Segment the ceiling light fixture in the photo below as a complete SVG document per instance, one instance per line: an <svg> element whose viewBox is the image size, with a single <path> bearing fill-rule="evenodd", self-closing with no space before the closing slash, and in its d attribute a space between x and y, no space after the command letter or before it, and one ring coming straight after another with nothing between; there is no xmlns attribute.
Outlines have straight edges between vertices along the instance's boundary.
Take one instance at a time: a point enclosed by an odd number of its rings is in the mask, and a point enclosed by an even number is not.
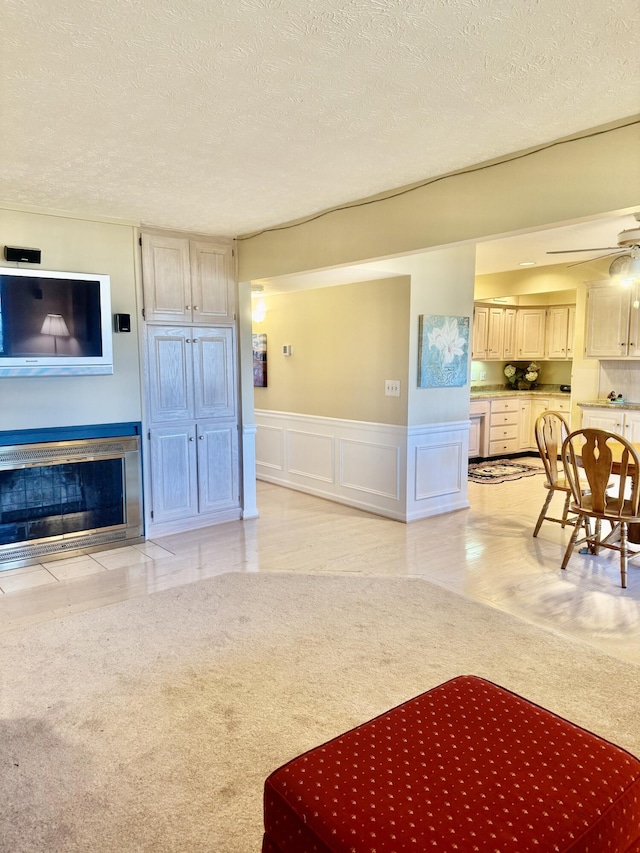
<svg viewBox="0 0 640 853"><path fill-rule="evenodd" d="M525 262L520 262L519 261L518 266L523 267L531 267L537 265L537 262L533 261L523 261Z"/></svg>

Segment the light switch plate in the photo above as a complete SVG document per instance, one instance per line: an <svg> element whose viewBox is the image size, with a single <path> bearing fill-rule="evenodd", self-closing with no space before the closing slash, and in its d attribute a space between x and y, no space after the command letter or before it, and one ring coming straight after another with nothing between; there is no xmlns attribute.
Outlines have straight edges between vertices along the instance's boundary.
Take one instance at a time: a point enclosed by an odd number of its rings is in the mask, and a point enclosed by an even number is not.
<svg viewBox="0 0 640 853"><path fill-rule="evenodd" d="M389 396L400 397L400 380L385 380L385 396Z"/></svg>

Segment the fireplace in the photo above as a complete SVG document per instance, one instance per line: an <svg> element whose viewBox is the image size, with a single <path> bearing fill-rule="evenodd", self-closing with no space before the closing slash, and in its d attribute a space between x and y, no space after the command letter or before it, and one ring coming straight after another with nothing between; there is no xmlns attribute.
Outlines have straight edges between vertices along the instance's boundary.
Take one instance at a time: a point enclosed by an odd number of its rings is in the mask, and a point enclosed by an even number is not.
<svg viewBox="0 0 640 853"><path fill-rule="evenodd" d="M140 434L109 435L119 431L112 425L89 429L84 437L49 441L28 441L0 446L0 570L119 545L143 542ZM77 434L77 427L69 433ZM35 435L41 437L45 430Z"/></svg>

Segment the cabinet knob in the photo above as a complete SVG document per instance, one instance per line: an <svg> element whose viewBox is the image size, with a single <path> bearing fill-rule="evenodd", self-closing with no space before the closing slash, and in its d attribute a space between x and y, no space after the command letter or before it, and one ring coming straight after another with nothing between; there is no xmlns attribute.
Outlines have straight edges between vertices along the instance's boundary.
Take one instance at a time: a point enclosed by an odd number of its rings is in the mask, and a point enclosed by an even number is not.
<svg viewBox="0 0 640 853"><path fill-rule="evenodd" d="M204 436L202 435L200 435L199 438L199 440L202 440L200 441L204 440Z"/></svg>
<svg viewBox="0 0 640 853"><path fill-rule="evenodd" d="M195 337L193 340L192 338L192 343L197 343L198 341L197 337L196 339Z"/></svg>
<svg viewBox="0 0 640 853"><path fill-rule="evenodd" d="M191 306L189 305L187 305L185 306L186 310L191 310Z"/></svg>
<svg viewBox="0 0 640 853"><path fill-rule="evenodd" d="M194 441L194 437L192 436L190 436L189 439L189 441L193 442Z"/></svg>
<svg viewBox="0 0 640 853"><path fill-rule="evenodd" d="M194 305L193 310L197 311L198 309L199 311L199 307L198 305Z"/></svg>
<svg viewBox="0 0 640 853"><path fill-rule="evenodd" d="M187 338L186 341L186 343L191 343L192 341L191 339Z"/></svg>

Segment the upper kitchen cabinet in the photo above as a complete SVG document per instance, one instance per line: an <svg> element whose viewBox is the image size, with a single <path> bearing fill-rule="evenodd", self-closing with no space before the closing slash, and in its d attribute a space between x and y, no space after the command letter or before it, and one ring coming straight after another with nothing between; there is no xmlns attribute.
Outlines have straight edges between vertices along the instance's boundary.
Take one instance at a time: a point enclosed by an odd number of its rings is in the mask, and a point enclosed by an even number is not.
<svg viewBox="0 0 640 853"><path fill-rule="evenodd" d="M473 343L472 358L476 360L498 360L515 358L516 309L482 305L475 305L474 310Z"/></svg>
<svg viewBox="0 0 640 853"><path fill-rule="evenodd" d="M517 348L516 358L520 360L532 360L545 358L546 308L519 308L517 312L516 348Z"/></svg>
<svg viewBox="0 0 640 853"><path fill-rule="evenodd" d="M186 237L143 231L141 238L144 289L145 321L150 322L202 323L206 324L233 323L235 316L235 296L232 242L223 240L190 239Z"/></svg>
<svg viewBox="0 0 640 853"><path fill-rule="evenodd" d="M546 358L554 360L573 358L573 346L575 319L575 305L565 306L560 305L549 307L547 314L547 343Z"/></svg>
<svg viewBox="0 0 640 853"><path fill-rule="evenodd" d="M640 331L639 288L637 284L627 289L618 284L604 283L592 285L588 288L586 317L585 356L600 359L640 358Z"/></svg>

